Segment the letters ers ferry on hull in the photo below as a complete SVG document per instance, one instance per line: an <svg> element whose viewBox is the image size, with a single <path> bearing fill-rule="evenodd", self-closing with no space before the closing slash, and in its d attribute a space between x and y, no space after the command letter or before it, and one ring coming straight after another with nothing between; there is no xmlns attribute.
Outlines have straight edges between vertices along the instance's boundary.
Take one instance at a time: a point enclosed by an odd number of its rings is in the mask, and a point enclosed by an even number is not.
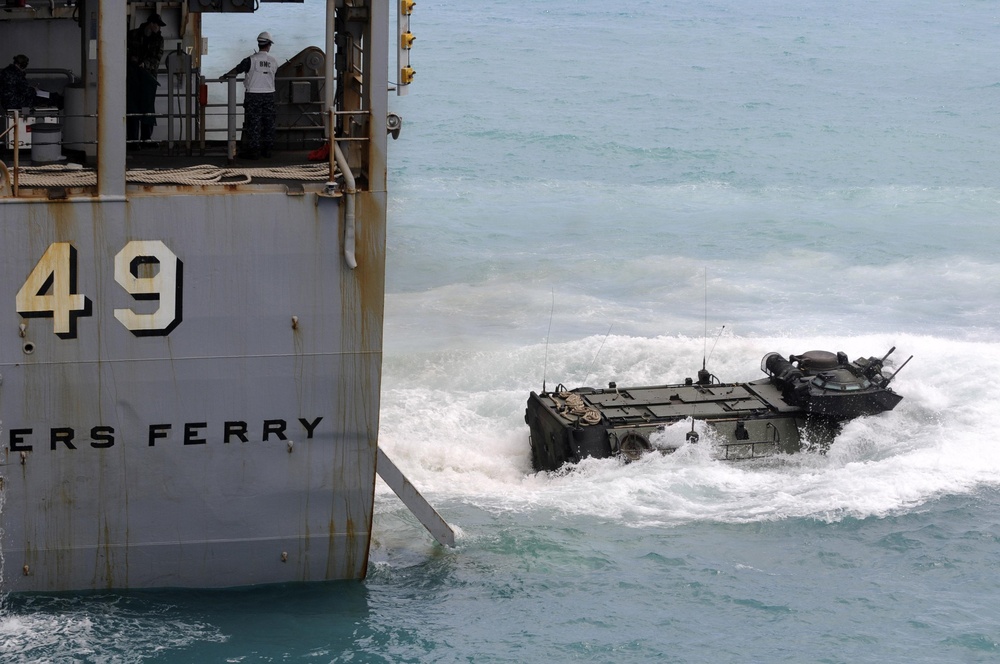
<svg viewBox="0 0 1000 664"><path fill-rule="evenodd" d="M57 591L96 588L203 587L364 578L368 561L376 471L391 475L393 488L416 494L377 447L385 264L387 132L398 133L399 119L388 113L390 25L407 37L412 1L330 0L315 19L326 22L324 47L300 44L262 24L251 35L228 36L250 46L258 30L271 29L280 66L276 79L278 123L274 153L269 161L244 162L236 156L238 82L201 69L203 12L252 12L256 3L237 0L12 2L0 9L0 67L20 52L29 56L28 81L66 101L48 110L6 109L0 171L0 498L4 591ZM155 12L161 16L165 54L159 68L154 145L127 141L127 34ZM404 40L395 79L408 83L412 75ZM308 152L326 147L328 159L309 163Z"/></svg>

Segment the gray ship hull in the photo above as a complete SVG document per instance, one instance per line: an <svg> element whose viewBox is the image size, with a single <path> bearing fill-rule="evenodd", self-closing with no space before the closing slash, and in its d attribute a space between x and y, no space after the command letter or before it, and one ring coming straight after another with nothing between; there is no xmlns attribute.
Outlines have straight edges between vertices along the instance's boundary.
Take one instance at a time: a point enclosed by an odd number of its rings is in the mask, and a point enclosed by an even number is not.
<svg viewBox="0 0 1000 664"><path fill-rule="evenodd" d="M357 269L348 269L341 256L342 227L336 198L259 191L232 195L135 196L126 201L24 204L5 208L24 216L0 227L2 246L9 249L1 265L8 333L0 337L0 405L2 436L4 589L16 591L169 586L207 587L364 577L367 561L373 500L379 404L384 255L384 193L358 195ZM89 311L78 311L72 335L56 335L54 317L19 317L14 294L49 247L62 242L75 249L75 292L89 299ZM115 314L127 309L141 316L163 308L168 299L136 300L116 279L116 254L137 240L163 243L143 246L160 260L159 273L167 273L165 247L178 259L175 305L179 319L169 332L136 336Z"/></svg>
<svg viewBox="0 0 1000 664"><path fill-rule="evenodd" d="M410 4L375 0L327 0L322 50L282 34L273 53L278 63L270 95L280 123L271 137L263 121L270 103L239 111L246 79L205 70L201 12L252 12L258 3L147 4L136 0L94 0L84 21L75 2L58 0L35 7L8 8L0 19L0 42L12 52L31 51L27 80L56 73L66 105L49 111L68 136L44 149L51 164L39 167L39 153L24 151L16 128L9 148L0 144L0 586L1 592L170 587L215 587L364 578L367 568L377 470L443 544L453 543L453 533L378 447L385 265L387 128L401 123L388 113L390 12L402 30ZM273 74L266 57L257 73L256 86ZM137 98L159 84L152 108ZM21 126L16 107L2 119L12 128ZM307 160L311 152L326 154L319 163ZM164 56L158 60L155 43L161 37Z"/></svg>

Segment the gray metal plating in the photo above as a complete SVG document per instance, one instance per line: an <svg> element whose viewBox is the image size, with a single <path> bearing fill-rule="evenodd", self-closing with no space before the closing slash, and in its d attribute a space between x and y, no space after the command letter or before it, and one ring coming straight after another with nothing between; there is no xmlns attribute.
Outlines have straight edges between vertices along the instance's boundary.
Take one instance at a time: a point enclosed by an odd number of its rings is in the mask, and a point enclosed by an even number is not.
<svg viewBox="0 0 1000 664"><path fill-rule="evenodd" d="M95 588L216 587L365 577L373 512L381 371L386 209L385 181L389 8L387 0L329 2L328 30L340 11L345 41L358 44L335 74L343 81L335 101L344 121L344 158L359 181L353 195L355 268L344 259L345 201L319 184L284 183L280 176L237 185L130 185L125 175L133 159L125 144L125 16L136 26L149 12L143 3L101 0L94 7L95 20L78 23L59 4L45 26L16 10L0 21L0 41L18 49L31 38L51 65L78 71L99 97L95 129L97 186L7 189L0 196L0 322L0 486L4 591L56 591ZM200 18L179 8L165 9L163 34L169 45L200 51ZM182 158L161 148L152 159L161 168L174 167ZM226 159L224 144L214 154Z"/></svg>

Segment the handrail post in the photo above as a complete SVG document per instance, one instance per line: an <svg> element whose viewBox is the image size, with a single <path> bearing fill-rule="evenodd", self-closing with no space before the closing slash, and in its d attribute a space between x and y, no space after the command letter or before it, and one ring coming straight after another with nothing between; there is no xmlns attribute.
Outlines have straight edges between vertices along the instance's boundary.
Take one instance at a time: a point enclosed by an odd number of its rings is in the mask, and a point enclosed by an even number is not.
<svg viewBox="0 0 1000 664"><path fill-rule="evenodd" d="M328 177L329 182L335 182L335 152L333 148L333 141L335 126L335 113L333 107L328 107L328 114L329 118L328 127L328 141L329 179Z"/></svg>
<svg viewBox="0 0 1000 664"><path fill-rule="evenodd" d="M236 79L234 75L227 78L227 155L230 162L235 161L236 151L236 130L235 126L236 118Z"/></svg>
<svg viewBox="0 0 1000 664"><path fill-rule="evenodd" d="M13 135L13 145L14 149L13 158L13 165L14 169L12 183L12 189L13 197L18 197L19 179L19 163L20 143L19 120L19 112L15 109L13 112L13 120L14 124Z"/></svg>
<svg viewBox="0 0 1000 664"><path fill-rule="evenodd" d="M173 110L174 106L174 79L171 66L172 62L170 58L174 53L172 52L167 55L168 66L167 83L167 154L174 154L174 114Z"/></svg>
<svg viewBox="0 0 1000 664"><path fill-rule="evenodd" d="M199 101L198 106L198 130L201 155L204 156L206 147L206 127L208 95L206 76L196 73L195 76L195 82ZM203 87L205 91L205 104L201 103L201 94Z"/></svg>
<svg viewBox="0 0 1000 664"><path fill-rule="evenodd" d="M192 153L193 123L194 116L193 97L194 91L192 87L192 57L188 53L185 62L185 82L186 104L186 129L185 133L186 145L186 153L189 157Z"/></svg>

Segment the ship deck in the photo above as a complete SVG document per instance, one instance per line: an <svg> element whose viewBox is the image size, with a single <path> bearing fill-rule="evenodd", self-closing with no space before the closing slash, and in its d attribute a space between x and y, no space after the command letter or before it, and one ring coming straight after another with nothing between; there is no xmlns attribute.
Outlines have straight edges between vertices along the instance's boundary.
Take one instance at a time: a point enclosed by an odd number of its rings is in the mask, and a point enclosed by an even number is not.
<svg viewBox="0 0 1000 664"><path fill-rule="evenodd" d="M192 169L204 166L211 166L232 173L241 172L252 178L252 183L261 185L272 184L285 185L294 189L309 181L323 183L329 180L329 160L309 161L309 150L274 150L269 158L247 159L238 156L234 159L229 159L224 148L193 149L189 155L183 150L170 151L166 145L155 145L131 150L126 155L126 171L147 170L155 171L181 169Z"/></svg>
<svg viewBox="0 0 1000 664"><path fill-rule="evenodd" d="M282 186L290 191L323 188L330 179L330 161L309 161L310 150L274 150L270 157L257 159L229 158L224 146L196 147L189 151L182 147L170 149L166 143L130 147L126 154L126 179L131 189L141 188L151 192L178 193L198 188L226 186L230 189L243 186L267 187ZM30 151L22 150L19 156L18 169L20 196L31 198L62 198L68 196L83 195L96 185L96 169L91 160L69 158L58 163L36 164L30 161ZM15 159L12 150L0 150L0 159L12 173Z"/></svg>

